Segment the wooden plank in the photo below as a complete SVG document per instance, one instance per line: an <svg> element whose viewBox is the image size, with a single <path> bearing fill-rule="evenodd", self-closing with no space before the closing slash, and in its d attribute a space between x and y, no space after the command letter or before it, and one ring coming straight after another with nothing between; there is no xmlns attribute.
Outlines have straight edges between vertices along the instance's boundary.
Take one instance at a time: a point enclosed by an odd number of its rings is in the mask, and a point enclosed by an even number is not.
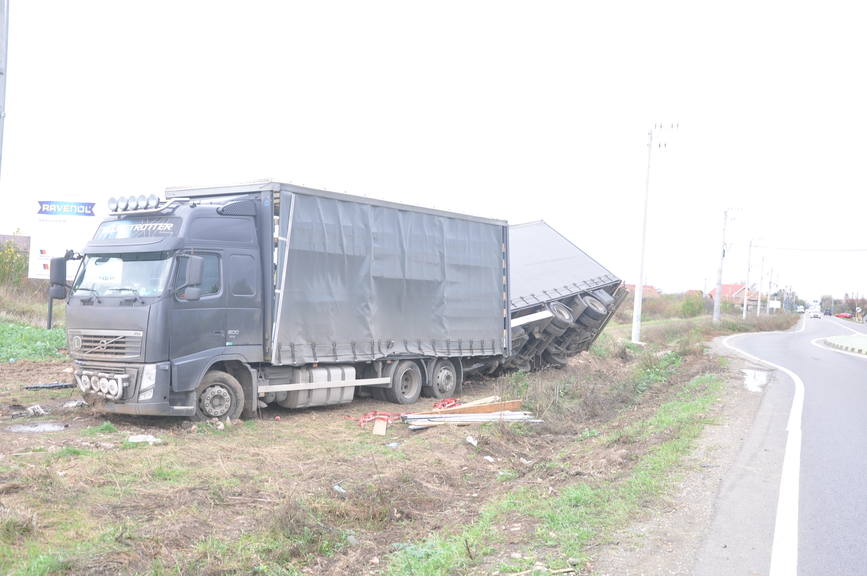
<svg viewBox="0 0 867 576"><path fill-rule="evenodd" d="M488 397L469 402L461 404L462 407L482 405L500 401L502 399L498 396L490 396Z"/></svg>
<svg viewBox="0 0 867 576"><path fill-rule="evenodd" d="M505 411L516 411L520 410L522 404L522 400L511 400L481 405L467 406L463 405L457 407L440 410L432 411L417 412L412 414L419 414L423 415L434 414L458 414L485 413Z"/></svg>
<svg viewBox="0 0 867 576"><path fill-rule="evenodd" d="M374 421L373 432L374 435L385 436L387 428L388 422L386 419L378 419Z"/></svg>

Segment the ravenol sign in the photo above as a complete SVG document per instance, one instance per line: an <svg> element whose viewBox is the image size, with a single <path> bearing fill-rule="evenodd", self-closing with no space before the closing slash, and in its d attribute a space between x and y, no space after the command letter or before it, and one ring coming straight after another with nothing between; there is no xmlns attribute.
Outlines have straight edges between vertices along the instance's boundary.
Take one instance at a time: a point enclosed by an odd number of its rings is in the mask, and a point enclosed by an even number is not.
<svg viewBox="0 0 867 576"><path fill-rule="evenodd" d="M94 209L95 203L85 202L40 201L39 202L39 215L79 216L94 216Z"/></svg>

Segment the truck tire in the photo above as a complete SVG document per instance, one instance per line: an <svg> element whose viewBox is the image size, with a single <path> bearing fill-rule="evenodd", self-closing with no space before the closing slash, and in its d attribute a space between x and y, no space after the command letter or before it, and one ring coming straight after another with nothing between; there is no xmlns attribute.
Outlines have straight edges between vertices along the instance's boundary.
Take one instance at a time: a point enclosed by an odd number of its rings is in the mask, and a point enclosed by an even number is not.
<svg viewBox="0 0 867 576"><path fill-rule="evenodd" d="M447 360L438 360L432 371L432 378L429 386L425 386L422 391L425 396L431 397L439 399L452 397L457 389L457 372L451 361Z"/></svg>
<svg viewBox="0 0 867 576"><path fill-rule="evenodd" d="M401 361L392 374L392 385L388 388L383 388L386 398L391 402L399 404L410 404L416 402L421 393L423 379L421 370L415 362L411 361Z"/></svg>
<svg viewBox="0 0 867 576"><path fill-rule="evenodd" d="M551 324L558 328L567 329L574 323L575 319L570 308L561 302L557 301L553 301L548 304L548 309L553 315Z"/></svg>
<svg viewBox="0 0 867 576"><path fill-rule="evenodd" d="M216 418L221 420L227 418L234 420L239 418L244 408L244 392L238 380L232 375L222 371L213 370L206 373L196 390L196 412L194 418L198 420L205 420Z"/></svg>
<svg viewBox="0 0 867 576"><path fill-rule="evenodd" d="M587 307L581 317L586 317L592 320L603 320L606 316L608 312L607 307L595 297L590 295L586 295L582 297Z"/></svg>
<svg viewBox="0 0 867 576"><path fill-rule="evenodd" d="M594 291L593 291L592 295L602 303L606 308L610 308L615 299L615 298L603 289L599 289Z"/></svg>

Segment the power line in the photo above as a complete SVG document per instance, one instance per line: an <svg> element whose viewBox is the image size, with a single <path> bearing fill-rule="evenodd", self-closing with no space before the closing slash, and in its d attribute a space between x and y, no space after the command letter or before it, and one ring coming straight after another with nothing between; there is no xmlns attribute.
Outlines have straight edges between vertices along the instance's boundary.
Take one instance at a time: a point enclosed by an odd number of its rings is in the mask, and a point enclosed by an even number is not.
<svg viewBox="0 0 867 576"><path fill-rule="evenodd" d="M806 252L867 252L867 248L815 248L793 247L769 246L754 245L755 248L759 248L766 249L783 251Z"/></svg>

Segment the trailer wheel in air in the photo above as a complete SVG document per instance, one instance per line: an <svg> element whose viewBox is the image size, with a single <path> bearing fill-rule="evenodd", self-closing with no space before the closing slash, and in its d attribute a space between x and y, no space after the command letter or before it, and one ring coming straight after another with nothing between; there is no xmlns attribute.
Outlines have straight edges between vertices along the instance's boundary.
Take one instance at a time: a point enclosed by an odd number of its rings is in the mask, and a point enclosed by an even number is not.
<svg viewBox="0 0 867 576"><path fill-rule="evenodd" d="M596 298L590 295L584 295L583 299L587 307L581 317L587 316L589 319L596 320L603 320L608 312L606 306Z"/></svg>
<svg viewBox="0 0 867 576"><path fill-rule="evenodd" d="M436 363L432 372L432 379L429 386L425 386L423 392L428 396L439 399L452 397L457 387L457 373L452 363L448 360L439 360Z"/></svg>
<svg viewBox="0 0 867 576"><path fill-rule="evenodd" d="M206 373L196 390L196 409L195 420L207 420L212 418L223 419L228 418L233 420L239 418L244 406L244 395L242 387L235 377L225 372L214 370Z"/></svg>
<svg viewBox="0 0 867 576"><path fill-rule="evenodd" d="M410 404L416 402L420 395L422 387L422 374L418 365L412 361L403 361L398 364L392 375L392 385L388 388L384 388L386 398L391 402L399 404Z"/></svg>
<svg viewBox="0 0 867 576"><path fill-rule="evenodd" d="M570 308L561 302L557 301L553 301L548 304L548 309L553 315L551 324L559 328L567 329L574 323L575 319Z"/></svg>
<svg viewBox="0 0 867 576"><path fill-rule="evenodd" d="M602 289L597 290L593 291L592 295L600 301L606 308L611 306L615 299L609 293Z"/></svg>

